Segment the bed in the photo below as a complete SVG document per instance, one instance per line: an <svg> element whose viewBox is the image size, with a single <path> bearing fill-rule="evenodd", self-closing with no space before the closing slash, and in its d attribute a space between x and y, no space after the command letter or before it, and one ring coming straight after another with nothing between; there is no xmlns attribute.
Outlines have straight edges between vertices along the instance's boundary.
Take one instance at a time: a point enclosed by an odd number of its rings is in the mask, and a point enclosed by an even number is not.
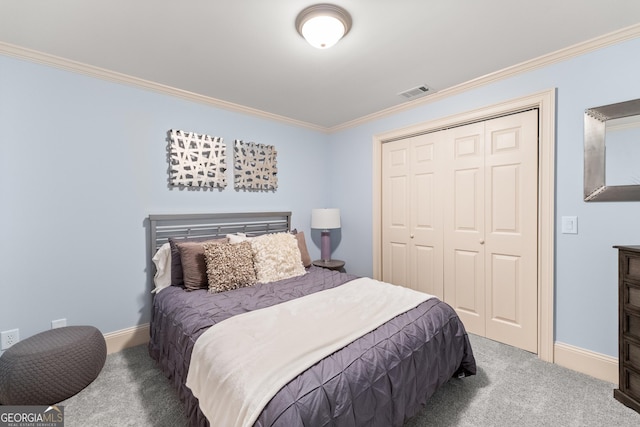
<svg viewBox="0 0 640 427"><path fill-rule="evenodd" d="M453 378L476 374L475 360L464 326L452 308L436 298L429 298L386 321L322 358L288 380L268 401L250 424L257 426L401 426L423 408L428 398L442 385ZM176 389L185 406L186 414L192 426L221 425L215 416L206 417L191 389L186 385L192 356L199 338L227 324L248 314L256 314L343 289L365 279L349 274L313 266L305 258L304 234L299 232L296 241L304 274L279 280L259 282L249 286L212 293L207 289L192 289L184 285L165 285L154 295L150 328L149 353ZM205 241L227 239L231 236L257 236L292 234L290 212L266 212L267 213L155 215L149 217L149 251L155 257L170 242ZM207 251L215 246L208 243Z"/></svg>

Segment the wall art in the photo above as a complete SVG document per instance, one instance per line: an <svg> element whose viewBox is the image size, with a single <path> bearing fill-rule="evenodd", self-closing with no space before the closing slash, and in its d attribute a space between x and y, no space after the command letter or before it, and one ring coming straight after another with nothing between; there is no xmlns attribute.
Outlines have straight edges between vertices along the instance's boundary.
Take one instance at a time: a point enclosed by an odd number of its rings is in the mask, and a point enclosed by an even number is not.
<svg viewBox="0 0 640 427"><path fill-rule="evenodd" d="M170 130L170 151L169 155L170 171L170 185L181 187L200 187L209 188L214 187L225 188L227 184L226 177L226 147L221 138L192 132L186 132L179 130Z"/></svg>
<svg viewBox="0 0 640 427"><path fill-rule="evenodd" d="M234 183L236 189L263 190L276 190L278 185L277 176L277 152L272 145L259 144L251 142L244 142L241 140L235 140L234 151Z"/></svg>

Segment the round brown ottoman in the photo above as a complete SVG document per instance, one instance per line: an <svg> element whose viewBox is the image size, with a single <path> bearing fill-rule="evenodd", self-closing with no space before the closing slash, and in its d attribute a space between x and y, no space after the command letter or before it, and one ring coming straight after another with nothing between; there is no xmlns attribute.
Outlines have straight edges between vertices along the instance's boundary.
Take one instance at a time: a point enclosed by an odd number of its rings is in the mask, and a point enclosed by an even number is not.
<svg viewBox="0 0 640 427"><path fill-rule="evenodd" d="M70 326L50 330L37 334L15 344L0 357L0 405L51 405L66 399L76 394L88 385L97 377L104 365L106 358L106 344L103 336L98 329L92 326Z"/></svg>

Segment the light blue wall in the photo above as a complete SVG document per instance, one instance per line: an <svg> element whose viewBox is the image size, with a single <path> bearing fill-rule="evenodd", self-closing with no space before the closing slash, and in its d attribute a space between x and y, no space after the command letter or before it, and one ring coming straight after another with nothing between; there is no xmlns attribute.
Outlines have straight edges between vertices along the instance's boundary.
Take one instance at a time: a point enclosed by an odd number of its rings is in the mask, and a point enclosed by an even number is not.
<svg viewBox="0 0 640 427"><path fill-rule="evenodd" d="M616 244L640 244L640 202L612 203L584 203L582 199L582 114L586 108L640 97L640 39L636 39L510 78L331 135L252 117L10 58L0 57L0 197L0 224L4 226L0 245L0 330L20 328L22 338L49 328L51 320L64 317L72 324L94 324L106 333L149 321L150 285L147 281L144 219L151 213L263 210L293 210L294 226L311 234L307 240L313 259L319 255L317 234L309 231L310 210L315 207L340 207L343 228L333 235L334 257L346 260L349 273L372 275L372 143L374 135L553 88L557 88L556 221L563 215L578 215L579 235L566 235L556 231L555 340L612 356L617 355L617 277ZM166 131L175 128L221 136L228 142L237 138L275 145L278 150L279 189L272 193L244 193L228 188L223 191L180 191L167 188Z"/></svg>
<svg viewBox="0 0 640 427"><path fill-rule="evenodd" d="M347 260L350 271L365 275L372 274L371 232L372 228L372 143L374 135L557 87L556 194L556 224L563 215L578 215L578 235L556 233L555 340L611 356L617 356L617 254L612 245L640 244L640 202L610 203L583 203L583 111L588 108L640 97L640 39L635 39L507 79L334 134L330 141L334 170L332 187L341 189L330 194L330 202L342 209L342 241L333 256Z"/></svg>
<svg viewBox="0 0 640 427"><path fill-rule="evenodd" d="M147 275L146 230L144 221L148 214L193 212L287 210L293 211L293 226L309 232L310 210L326 203L323 178L328 136L322 133L224 110L0 55L0 222L2 229L0 244L0 330L19 328L21 339L50 328L50 320L66 318L69 324L92 324L106 333L149 322L151 295ZM278 151L279 187L276 192L246 192L234 190L230 170L225 191L183 191L167 188L167 131L173 128L220 136L229 144L238 139L274 145ZM312 258L319 258L319 247L307 239Z"/></svg>

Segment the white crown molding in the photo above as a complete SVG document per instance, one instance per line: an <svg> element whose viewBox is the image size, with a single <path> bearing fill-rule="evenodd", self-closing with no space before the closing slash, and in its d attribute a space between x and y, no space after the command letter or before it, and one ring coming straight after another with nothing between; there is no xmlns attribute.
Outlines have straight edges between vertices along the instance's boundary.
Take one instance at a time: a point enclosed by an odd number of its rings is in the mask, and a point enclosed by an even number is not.
<svg viewBox="0 0 640 427"><path fill-rule="evenodd" d="M574 57L640 36L640 23L572 46L486 75L434 93L431 95L388 108L332 127L325 127L206 96L97 67L14 45L0 41L0 54L10 56L109 81L133 86L207 105L259 117L324 133L333 133L357 126L426 104L435 102L466 91Z"/></svg>
<svg viewBox="0 0 640 427"><path fill-rule="evenodd" d="M206 105L241 113L321 132L326 133L328 129L325 127L267 112L253 108L229 102L191 92L109 70L22 47L0 41L0 54L34 62L64 70L108 81L132 86Z"/></svg>
<svg viewBox="0 0 640 427"><path fill-rule="evenodd" d="M427 104L501 80L508 78L562 61L624 41L640 37L640 23L575 45L564 49L523 62L483 76L411 101L379 111L327 129L328 133L333 133L364 124L371 121L379 119Z"/></svg>

